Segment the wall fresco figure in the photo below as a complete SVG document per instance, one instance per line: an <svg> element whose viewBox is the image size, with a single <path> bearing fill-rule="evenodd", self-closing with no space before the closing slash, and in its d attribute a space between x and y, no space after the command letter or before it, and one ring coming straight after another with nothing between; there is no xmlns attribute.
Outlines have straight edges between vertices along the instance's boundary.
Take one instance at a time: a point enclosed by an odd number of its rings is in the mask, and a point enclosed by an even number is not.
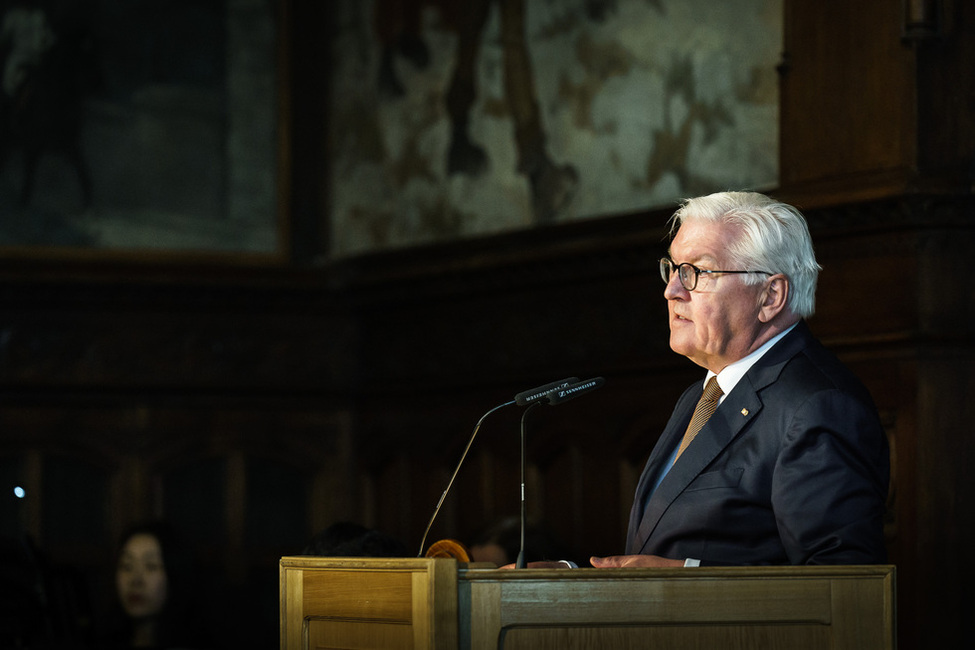
<svg viewBox="0 0 975 650"><path fill-rule="evenodd" d="M469 131L470 111L476 100L478 83L476 67L484 30L492 3L496 2L499 11L503 60L505 99L514 124L514 138L518 154L517 171L529 179L533 213L536 223L552 222L568 206L578 185L578 172L570 165L556 165L546 149L546 137L537 100L528 46L525 35L525 0L471 0L460 10L450 1L429 2L402 0L383 0L376 3L376 24L385 23L377 32L382 48L379 82L381 92L396 94L403 91L392 64L392 56L398 52L419 67L426 66L430 53L420 44L419 15L424 4L435 4L440 11L445 23L458 31L458 44L453 72L445 97L445 103L451 126L451 135L446 154L447 175L464 174L475 177L487 172L489 161L486 151L472 139Z"/></svg>
<svg viewBox="0 0 975 650"><path fill-rule="evenodd" d="M91 34L86 28L82 4L69 0L58 2L43 2L39 0L19 0L8 5L0 21L0 57L3 72L0 99L0 169L11 151L17 147L23 151L23 164L20 201L25 206L31 201L38 163L43 154L59 153L65 156L77 175L81 191L83 208L89 208L92 200L92 186L80 139L82 120L83 99L95 68L91 48Z"/></svg>

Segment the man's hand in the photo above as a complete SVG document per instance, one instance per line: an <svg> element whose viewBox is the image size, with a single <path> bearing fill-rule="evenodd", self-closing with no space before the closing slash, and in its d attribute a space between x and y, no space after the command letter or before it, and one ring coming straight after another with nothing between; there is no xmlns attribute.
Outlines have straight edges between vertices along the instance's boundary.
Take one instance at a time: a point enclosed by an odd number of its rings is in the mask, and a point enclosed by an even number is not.
<svg viewBox="0 0 975 650"><path fill-rule="evenodd" d="M623 555L619 556L599 557L591 557L590 561L593 567L600 568L635 568L658 567L683 567L685 561L665 558L653 555Z"/></svg>

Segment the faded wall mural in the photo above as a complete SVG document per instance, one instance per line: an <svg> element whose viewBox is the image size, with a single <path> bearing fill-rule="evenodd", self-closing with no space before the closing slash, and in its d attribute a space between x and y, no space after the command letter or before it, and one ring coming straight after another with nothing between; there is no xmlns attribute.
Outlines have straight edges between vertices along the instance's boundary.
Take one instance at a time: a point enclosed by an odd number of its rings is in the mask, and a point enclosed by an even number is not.
<svg viewBox="0 0 975 650"><path fill-rule="evenodd" d="M333 48L331 127L332 252L333 257L635 211L671 204L686 196L723 189L766 189L777 183L777 66L781 53L782 0L417 0L338 0Z"/></svg>

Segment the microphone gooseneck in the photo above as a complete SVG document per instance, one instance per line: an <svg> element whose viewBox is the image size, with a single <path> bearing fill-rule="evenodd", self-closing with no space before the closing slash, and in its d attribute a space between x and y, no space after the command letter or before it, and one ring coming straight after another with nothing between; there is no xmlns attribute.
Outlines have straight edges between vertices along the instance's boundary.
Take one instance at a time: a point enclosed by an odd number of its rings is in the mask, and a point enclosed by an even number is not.
<svg viewBox="0 0 975 650"><path fill-rule="evenodd" d="M475 426L466 446L454 471L435 508L421 540L420 549L417 557L423 557L425 541L452 485L457 476L462 465L484 420L491 414L504 407L515 404L515 399L514 400L501 404L487 411L478 421Z"/></svg>
<svg viewBox="0 0 975 650"><path fill-rule="evenodd" d="M526 512L526 428L525 423L528 414L534 406L543 403L551 405L557 405L601 387L606 381L601 376L583 381L575 380L571 383L554 387L541 398L531 404L524 412L521 419L521 460L520 527L520 545L515 567L517 569L525 568L527 564L525 554Z"/></svg>
<svg viewBox="0 0 975 650"><path fill-rule="evenodd" d="M519 551L515 565L516 569L526 568L525 546L526 514L526 427L525 425L528 413L542 402L535 402L525 409L522 415L520 431L521 431L520 468L520 536Z"/></svg>
<svg viewBox="0 0 975 650"><path fill-rule="evenodd" d="M494 407L481 416L475 426L450 479L437 504L422 536L418 557L423 557L425 542L436 518L453 484L482 424L487 417L501 408L515 404L528 407L522 415L521 426L521 515L520 551L516 566L521 569L525 566L524 545L526 518L525 480L526 472L526 441L525 420L528 413L533 407L543 403L556 405L602 386L605 381L601 376L580 382L577 377L570 377L518 393L514 399Z"/></svg>

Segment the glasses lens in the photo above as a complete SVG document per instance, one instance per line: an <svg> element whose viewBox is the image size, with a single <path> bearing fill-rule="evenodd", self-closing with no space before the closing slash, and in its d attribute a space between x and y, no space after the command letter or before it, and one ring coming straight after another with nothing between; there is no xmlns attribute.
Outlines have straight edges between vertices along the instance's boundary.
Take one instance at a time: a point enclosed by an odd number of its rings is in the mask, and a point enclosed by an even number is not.
<svg viewBox="0 0 975 650"><path fill-rule="evenodd" d="M671 276L673 272L673 266L671 261L667 258L662 258L659 262L660 275L664 283L667 284L669 283Z"/></svg>
<svg viewBox="0 0 975 650"><path fill-rule="evenodd" d="M698 275L696 267L688 263L684 263L679 266L678 271L681 283L685 290L689 291L693 291L696 287Z"/></svg>

